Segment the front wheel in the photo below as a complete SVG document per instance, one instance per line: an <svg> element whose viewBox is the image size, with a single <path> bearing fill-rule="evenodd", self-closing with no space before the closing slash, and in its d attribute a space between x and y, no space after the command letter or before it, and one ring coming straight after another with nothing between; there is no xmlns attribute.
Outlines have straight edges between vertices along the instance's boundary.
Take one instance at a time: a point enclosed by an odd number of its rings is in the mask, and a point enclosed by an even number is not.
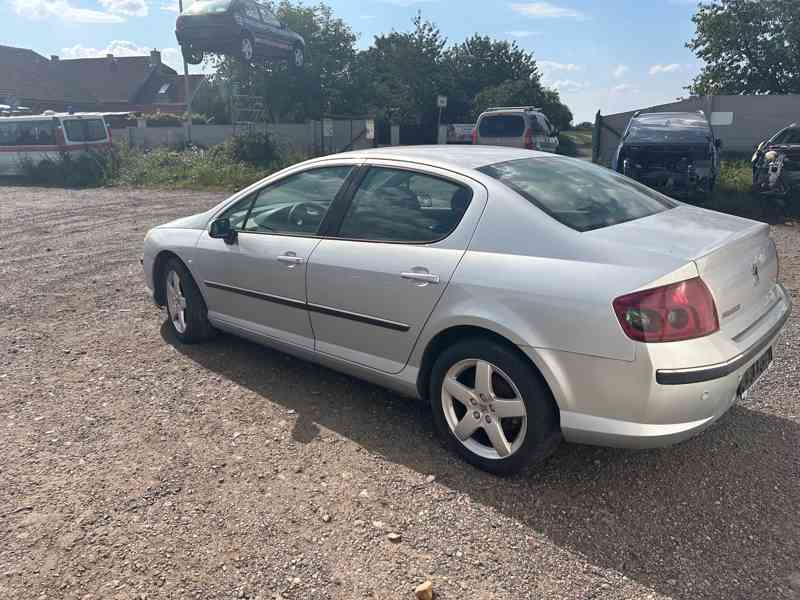
<svg viewBox="0 0 800 600"><path fill-rule="evenodd" d="M180 341L187 344L197 343L213 337L215 331L208 320L206 304L193 278L187 268L178 260L174 258L169 260L162 271L163 276L164 296L169 324L173 332Z"/></svg>
<svg viewBox="0 0 800 600"><path fill-rule="evenodd" d="M240 58L247 63L252 63L255 55L255 47L254 42L252 37L246 34L240 41L240 45L239 50Z"/></svg>
<svg viewBox="0 0 800 600"><path fill-rule="evenodd" d="M297 70L303 69L305 63L305 59L304 48L299 45L294 47L292 52L292 56L290 60L291 67Z"/></svg>
<svg viewBox="0 0 800 600"><path fill-rule="evenodd" d="M509 474L543 460L555 450L560 440L557 407L547 386L530 364L510 348L491 340L478 338L460 342L445 350L436 361L433 368L429 395L436 428L447 445L467 461L481 469L498 474Z"/></svg>

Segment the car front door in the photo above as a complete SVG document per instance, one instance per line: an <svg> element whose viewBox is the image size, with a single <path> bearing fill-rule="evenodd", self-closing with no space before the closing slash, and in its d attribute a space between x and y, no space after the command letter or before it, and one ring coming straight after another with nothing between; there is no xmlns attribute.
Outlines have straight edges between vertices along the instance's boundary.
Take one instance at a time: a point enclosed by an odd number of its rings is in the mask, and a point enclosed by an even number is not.
<svg viewBox="0 0 800 600"><path fill-rule="evenodd" d="M228 218L237 235L235 241L211 238L208 232L200 237L194 268L199 272L208 307L210 320L236 330L282 341L301 347L313 348L314 342L306 304L306 271L309 258L320 240L318 235L332 203L342 189L354 166L341 165L313 169L292 174L249 195L224 211L219 218Z"/></svg>
<svg viewBox="0 0 800 600"><path fill-rule="evenodd" d="M398 373L405 366L420 332L442 294L466 249L486 202L486 190L482 185L466 177L428 167L411 168L397 166L389 161L379 161L369 166L335 230L317 246L309 264L308 291L309 310L318 352L389 373Z"/></svg>

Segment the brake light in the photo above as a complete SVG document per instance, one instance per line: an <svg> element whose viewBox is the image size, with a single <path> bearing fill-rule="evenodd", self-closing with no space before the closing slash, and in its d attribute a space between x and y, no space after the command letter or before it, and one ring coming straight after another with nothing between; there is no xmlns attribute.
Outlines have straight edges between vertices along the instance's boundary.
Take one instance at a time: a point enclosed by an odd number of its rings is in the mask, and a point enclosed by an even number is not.
<svg viewBox="0 0 800 600"><path fill-rule="evenodd" d="M107 133L108 137L108 141L109 145L111 145L113 141L112 134L112 130L110 125L106 125Z"/></svg>
<svg viewBox="0 0 800 600"><path fill-rule="evenodd" d="M533 134L531 129L526 129L524 135L524 146L526 149L533 150L534 148Z"/></svg>
<svg viewBox="0 0 800 600"><path fill-rule="evenodd" d="M678 283L633 293L618 298L613 301L614 311L626 335L633 340L650 343L679 341L697 338L709 335L719 330L719 322L716 308L712 295L702 279L698 277Z"/></svg>
<svg viewBox="0 0 800 600"><path fill-rule="evenodd" d="M471 135L472 139L472 143L473 145L477 145L478 141L478 134L477 127L474 127Z"/></svg>

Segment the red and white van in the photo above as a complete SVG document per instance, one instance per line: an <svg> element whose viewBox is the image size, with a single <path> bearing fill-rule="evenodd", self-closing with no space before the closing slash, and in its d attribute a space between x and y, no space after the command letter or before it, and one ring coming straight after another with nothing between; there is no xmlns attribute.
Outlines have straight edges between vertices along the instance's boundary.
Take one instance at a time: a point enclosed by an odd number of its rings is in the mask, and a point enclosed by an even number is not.
<svg viewBox="0 0 800 600"><path fill-rule="evenodd" d="M105 120L102 114L88 113L62 114L48 111L41 115L0 117L0 176L23 175L23 165L27 162L38 164L45 160L57 160L61 153L82 153L90 150L103 151L111 148L111 136Z"/></svg>

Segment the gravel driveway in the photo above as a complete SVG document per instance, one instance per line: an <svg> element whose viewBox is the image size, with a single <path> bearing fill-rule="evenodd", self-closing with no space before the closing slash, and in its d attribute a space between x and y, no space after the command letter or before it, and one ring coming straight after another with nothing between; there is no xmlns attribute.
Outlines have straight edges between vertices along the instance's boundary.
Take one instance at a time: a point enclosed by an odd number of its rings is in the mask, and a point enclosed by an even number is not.
<svg viewBox="0 0 800 600"><path fill-rule="evenodd" d="M0 599L142 599L146 598L377 599L413 598L414 587L429 578L441 599L800 598L800 322L796 312L776 348L776 362L751 395L704 435L671 449L636 452L565 444L540 470L510 479L499 479L475 470L446 453L434 437L427 408L373 386L229 336L201 346L183 347L169 336L160 313L148 302L138 264L142 238L150 226L206 208L221 198L218 194L119 190L76 191L4 187L0 195ZM782 255L781 276L800 303L800 228L781 226L774 231Z"/></svg>

